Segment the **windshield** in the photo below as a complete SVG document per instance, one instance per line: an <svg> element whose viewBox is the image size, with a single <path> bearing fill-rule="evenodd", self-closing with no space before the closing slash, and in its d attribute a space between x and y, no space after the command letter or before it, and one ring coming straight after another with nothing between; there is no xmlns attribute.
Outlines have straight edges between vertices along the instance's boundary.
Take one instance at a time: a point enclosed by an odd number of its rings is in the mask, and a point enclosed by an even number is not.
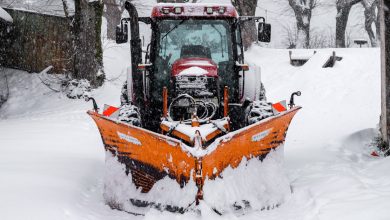
<svg viewBox="0 0 390 220"><path fill-rule="evenodd" d="M158 26L160 34L159 41L159 57L165 60L165 64L172 65L177 60L181 58L195 57L199 57L212 59L215 63L219 64L219 63L233 60L232 57L230 26L227 20L196 20L191 19L187 20L161 20Z"/></svg>

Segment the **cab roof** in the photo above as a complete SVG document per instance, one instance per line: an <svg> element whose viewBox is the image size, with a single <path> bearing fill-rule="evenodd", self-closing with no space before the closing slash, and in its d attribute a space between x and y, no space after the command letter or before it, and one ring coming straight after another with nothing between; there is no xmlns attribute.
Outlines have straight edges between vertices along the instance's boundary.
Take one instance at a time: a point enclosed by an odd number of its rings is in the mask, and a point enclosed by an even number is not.
<svg viewBox="0 0 390 220"><path fill-rule="evenodd" d="M179 17L180 18L184 17L189 18L187 17L206 18L238 18L238 13L233 5L225 4L210 4L188 3L160 3L153 7L151 18L175 18Z"/></svg>

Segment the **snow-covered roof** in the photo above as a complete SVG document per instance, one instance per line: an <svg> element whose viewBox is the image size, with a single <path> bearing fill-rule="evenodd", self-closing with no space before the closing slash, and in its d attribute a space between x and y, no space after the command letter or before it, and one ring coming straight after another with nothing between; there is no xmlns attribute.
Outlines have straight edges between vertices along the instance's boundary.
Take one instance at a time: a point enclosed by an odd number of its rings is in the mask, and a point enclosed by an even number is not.
<svg viewBox="0 0 390 220"><path fill-rule="evenodd" d="M64 10L63 8L63 4L61 0L48 0L44 1L40 0L4 0L0 2L0 7L25 11L34 12L58 16L65 16ZM74 14L74 1L72 0L67 0L68 10L69 8L69 14L72 15Z"/></svg>
<svg viewBox="0 0 390 220"><path fill-rule="evenodd" d="M5 21L10 22L12 23L13 21L12 17L1 7L0 8L0 19L5 20Z"/></svg>

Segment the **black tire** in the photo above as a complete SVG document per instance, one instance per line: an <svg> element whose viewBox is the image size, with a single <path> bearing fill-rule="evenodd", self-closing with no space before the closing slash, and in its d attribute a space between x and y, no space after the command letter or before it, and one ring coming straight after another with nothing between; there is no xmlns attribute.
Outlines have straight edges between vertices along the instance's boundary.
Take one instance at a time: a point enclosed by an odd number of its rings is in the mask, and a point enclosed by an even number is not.
<svg viewBox="0 0 390 220"><path fill-rule="evenodd" d="M248 107L249 109L247 112L247 123L248 125L253 124L257 122L265 119L274 115L272 108L272 103L267 102L258 100L259 101L255 101Z"/></svg>

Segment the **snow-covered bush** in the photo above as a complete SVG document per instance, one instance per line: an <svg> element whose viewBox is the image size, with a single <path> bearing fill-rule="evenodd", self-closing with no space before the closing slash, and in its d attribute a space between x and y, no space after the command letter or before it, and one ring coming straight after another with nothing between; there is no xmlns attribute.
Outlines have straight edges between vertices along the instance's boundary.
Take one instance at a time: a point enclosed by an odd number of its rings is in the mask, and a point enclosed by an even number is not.
<svg viewBox="0 0 390 220"><path fill-rule="evenodd" d="M65 94L68 98L75 99L79 99L87 97L90 97L90 93L92 89L89 81L85 79L72 79L69 75L65 74L49 74L49 71L54 67L49 66L38 74L39 78L44 85L54 92L61 93Z"/></svg>
<svg viewBox="0 0 390 220"><path fill-rule="evenodd" d="M390 150L389 146L383 139L379 133L374 137L374 138L372 142L370 144L370 148L372 148L373 152L374 152L381 156L390 156Z"/></svg>
<svg viewBox="0 0 390 220"><path fill-rule="evenodd" d="M79 79L81 80L75 79L73 79L68 82L68 83L64 85L64 92L68 98L74 99L78 98L77 99L88 97L90 96L91 88L91 86L88 80L84 79Z"/></svg>

